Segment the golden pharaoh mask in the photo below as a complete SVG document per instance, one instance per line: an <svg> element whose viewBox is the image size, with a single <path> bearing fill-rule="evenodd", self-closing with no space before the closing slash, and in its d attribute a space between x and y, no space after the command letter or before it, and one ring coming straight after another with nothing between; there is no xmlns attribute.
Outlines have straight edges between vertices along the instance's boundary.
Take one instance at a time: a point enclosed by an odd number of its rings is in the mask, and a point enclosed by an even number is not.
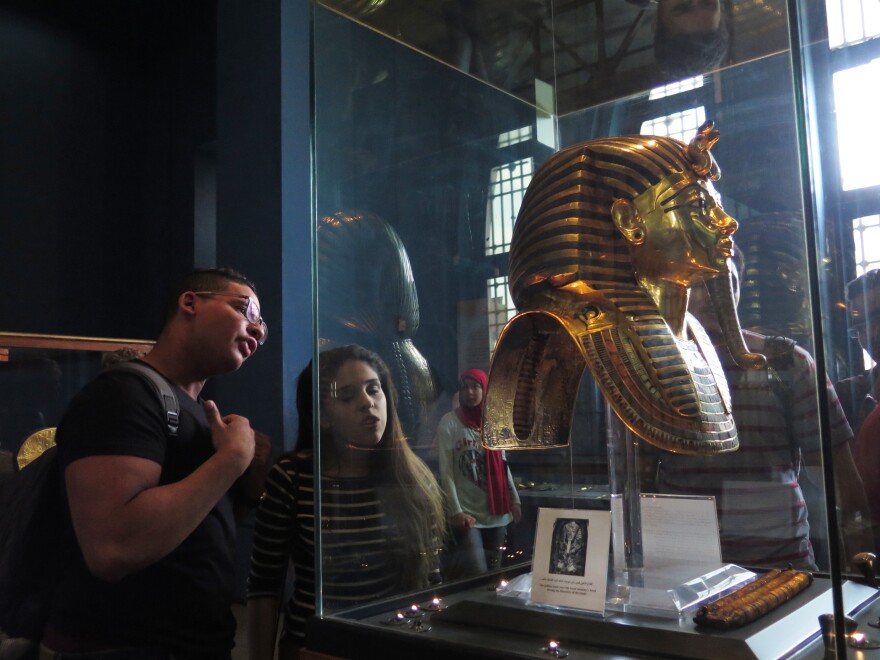
<svg viewBox="0 0 880 660"><path fill-rule="evenodd" d="M591 140L555 153L539 168L527 190L514 228L509 263L510 286L519 314L506 325L497 343L490 369L483 423L483 443L490 448L516 449L567 445L576 396L583 371L587 366L616 414L638 436L665 450L692 454L710 454L735 450L738 444L727 385L718 357L702 326L686 312L689 286L702 280L707 283L732 355L744 366L760 366L764 357L747 352L737 322L727 264L737 223L723 212L711 183L721 175L709 150L719 137L711 122L706 122L690 145L668 137L628 136Z"/></svg>

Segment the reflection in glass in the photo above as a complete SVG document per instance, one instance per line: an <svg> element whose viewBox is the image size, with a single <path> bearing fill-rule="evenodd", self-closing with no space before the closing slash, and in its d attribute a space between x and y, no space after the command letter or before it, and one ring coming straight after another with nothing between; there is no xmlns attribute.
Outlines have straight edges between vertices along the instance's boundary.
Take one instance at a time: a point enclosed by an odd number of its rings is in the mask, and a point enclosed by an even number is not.
<svg viewBox="0 0 880 660"><path fill-rule="evenodd" d="M366 212L340 212L323 218L318 225L319 286L324 298L320 310L322 317L320 328L322 345L328 347L354 343L367 347L381 355L391 369L399 396L399 416L405 432L412 437L418 436L418 427L428 407L436 398L435 386L426 360L413 343L413 339L419 328L419 301L407 251L395 230L377 215Z"/></svg>
<svg viewBox="0 0 880 660"><path fill-rule="evenodd" d="M856 274L861 275L866 272L880 267L880 215L873 215L856 218L852 221L853 229L853 235L855 250Z"/></svg>
<svg viewBox="0 0 880 660"><path fill-rule="evenodd" d="M833 73L833 83L838 145L838 156L841 173L841 185L844 191L859 189L880 184L880 172L875 165L875 155L880 149L880 133L875 130L876 118L876 109L880 103L880 95L877 91L876 82L880 76L880 58L869 63Z"/></svg>
<svg viewBox="0 0 880 660"><path fill-rule="evenodd" d="M321 4L363 23L458 70L536 105L536 80L551 88L560 115L667 83L784 50L788 46L785 0L658 0L607 0L603 2L544 3L538 0L523 0L513 3L496 0L413 0L398 3L361 0L324 0Z"/></svg>
<svg viewBox="0 0 880 660"><path fill-rule="evenodd" d="M880 4L871 0L825 0L828 26L828 39L829 47L833 49L862 42L873 37L880 35Z"/></svg>
<svg viewBox="0 0 880 660"><path fill-rule="evenodd" d="M486 255L509 253L514 221L534 169L533 159L524 159L492 168L487 219ZM511 146L510 142L503 146Z"/></svg>
<svg viewBox="0 0 880 660"><path fill-rule="evenodd" d="M672 137L684 141L688 140L706 120L704 107L699 107L685 110L643 122L641 128L640 133L644 135L655 135Z"/></svg>
<svg viewBox="0 0 880 660"><path fill-rule="evenodd" d="M413 288L418 290L418 332L411 317L396 310L388 318L407 319L407 338L424 358L436 395L418 410L413 440L421 456L436 469L436 450L431 445L440 418L456 406L458 374L472 365L487 368L498 330L511 315L506 277L512 223L531 175L554 151L536 140L535 80L551 85L556 101L559 145L612 135L671 134L688 140L704 116L718 119L725 135L718 148L725 174L717 186L727 212L739 221L743 250L758 250L749 262L774 260L762 230L777 213L803 217L800 162L793 119L794 97L785 0L736 0L717 4L731 15L735 39L723 66L677 79L663 74L655 60L653 24L660 8L657 3L605 2L604 24L597 22L596 3L506 4L499 1L386 3L367 14L344 7L341 0L326 0L316 10L316 190L319 218L347 209L367 210L392 228L409 261ZM536 506L607 507L604 405L588 375L579 386L570 447L508 456L523 504L523 522L508 533L512 557L531 555ZM803 289L789 287L795 271L776 263L771 271L785 294L784 304L763 301L748 324L790 336L812 350ZM386 308L389 297L380 293L342 304L325 280L318 287L319 333L333 343L363 335L361 322L336 318L333 306ZM366 281L385 281L400 256L374 250L369 256L335 261L348 296ZM831 245L827 270L842 282L854 276L841 274L852 250L845 245ZM803 225L778 240L805 245ZM842 366L848 357L837 341L833 354ZM845 217L873 217L877 208ZM749 248L748 235L753 228L756 248ZM845 312L834 307L830 312L841 320ZM384 335L399 340L394 327ZM841 290L833 279L828 291Z"/></svg>

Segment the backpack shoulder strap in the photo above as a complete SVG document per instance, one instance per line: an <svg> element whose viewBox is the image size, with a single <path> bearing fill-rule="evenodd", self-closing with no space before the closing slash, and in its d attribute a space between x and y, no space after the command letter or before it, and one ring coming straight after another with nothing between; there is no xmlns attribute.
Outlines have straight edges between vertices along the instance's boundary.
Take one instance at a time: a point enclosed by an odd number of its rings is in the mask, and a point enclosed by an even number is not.
<svg viewBox="0 0 880 660"><path fill-rule="evenodd" d="M143 363L135 361L121 362L111 368L115 370L123 370L137 374L149 383L162 404L166 421L169 437L176 437L179 429L179 401L170 383L156 371Z"/></svg>

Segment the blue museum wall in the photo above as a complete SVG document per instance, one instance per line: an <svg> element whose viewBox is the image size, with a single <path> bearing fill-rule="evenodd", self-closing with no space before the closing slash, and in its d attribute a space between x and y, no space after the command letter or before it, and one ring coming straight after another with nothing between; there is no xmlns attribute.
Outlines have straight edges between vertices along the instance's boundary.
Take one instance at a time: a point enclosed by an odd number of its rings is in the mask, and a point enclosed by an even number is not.
<svg viewBox="0 0 880 660"><path fill-rule="evenodd" d="M171 3L117 3L7 2L0 4L0 167L1 290L7 311L0 326L7 331L141 338L152 338L158 330L162 306L160 291L191 266L193 250L193 211L192 153L214 135L214 33L213 2Z"/></svg>
<svg viewBox="0 0 880 660"><path fill-rule="evenodd" d="M252 277L259 288L263 315L269 326L269 340L241 372L213 382L213 392L235 392L241 413L251 418L259 428L271 434L276 450L292 448L296 432L295 378L312 356L311 211L309 68L309 3L284 0L276 2L242 3L235 0L219 0L218 5L217 190L217 260L234 264Z"/></svg>
<svg viewBox="0 0 880 660"><path fill-rule="evenodd" d="M314 344L312 328L312 252L309 72L309 3L290 0L243 3L238 0L217 1L217 193L216 248L218 262L234 264L254 280L259 289L263 315L269 326L269 339L242 370L223 378L213 380L206 390L219 401L235 401L236 412L250 418L253 427L270 435L275 453L293 448L298 422L295 405L296 376L312 356ZM252 517L239 525L236 597L243 601L252 541Z"/></svg>
<svg viewBox="0 0 880 660"><path fill-rule="evenodd" d="M239 373L209 382L203 395L216 399L222 411L243 414L272 437L276 452L290 447L295 436L295 376L312 355L310 119L309 86L309 3L287 0L246 3L228 0L118 2L109 0L83 2L0 0L0 229L0 293L5 301L0 331L153 339L160 329L167 287L194 266L227 265L239 269L257 282L270 340ZM239 594L242 598L249 548L249 524L241 529Z"/></svg>
<svg viewBox="0 0 880 660"><path fill-rule="evenodd" d="M122 3L100 0L74 5L56 0L36 4L22 0L1 0L0 5L0 189L0 292L5 302L0 331L152 339L160 329L167 287L193 267L217 264L238 268L257 282L272 334L269 342L240 374L210 384L205 393L249 416L281 447L294 436L293 385L296 375L311 355L309 103L308 98L308 4L290 1L247 3L200 0L180 4L169 1ZM286 103L282 106L281 75L288 81ZM282 223L283 200L289 219Z"/></svg>

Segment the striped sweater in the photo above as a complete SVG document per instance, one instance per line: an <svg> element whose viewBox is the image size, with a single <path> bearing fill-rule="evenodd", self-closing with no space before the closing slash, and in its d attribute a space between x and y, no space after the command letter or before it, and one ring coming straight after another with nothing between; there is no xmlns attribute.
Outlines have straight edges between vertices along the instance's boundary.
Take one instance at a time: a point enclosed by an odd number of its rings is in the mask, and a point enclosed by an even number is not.
<svg viewBox="0 0 880 660"><path fill-rule="evenodd" d="M737 366L726 352L719 351L731 391L734 417L741 447L735 452L713 456L662 454L658 471L659 489L663 493L714 495L717 505L723 560L749 566L784 566L789 563L798 568L815 569L815 557L810 538L810 522L824 521L820 510L808 512L798 473L800 453L820 450L820 427L817 408L815 363L809 354L799 347L793 347L787 367L774 370L745 370ZM851 440L852 434L831 383L826 381L833 446ZM745 337L750 350L764 352L764 336L746 332Z"/></svg>
<svg viewBox="0 0 880 660"><path fill-rule="evenodd" d="M324 613L393 595L399 588L401 538L391 518L382 505L382 498L369 478L321 478L322 506L322 578L321 582ZM294 639L305 644L305 620L315 613L315 529L314 508L315 488L312 458L286 455L280 458L267 477L264 498L257 512L254 543L248 585L248 598L265 597L282 598L289 561L293 569L293 591L284 606L284 630Z"/></svg>

